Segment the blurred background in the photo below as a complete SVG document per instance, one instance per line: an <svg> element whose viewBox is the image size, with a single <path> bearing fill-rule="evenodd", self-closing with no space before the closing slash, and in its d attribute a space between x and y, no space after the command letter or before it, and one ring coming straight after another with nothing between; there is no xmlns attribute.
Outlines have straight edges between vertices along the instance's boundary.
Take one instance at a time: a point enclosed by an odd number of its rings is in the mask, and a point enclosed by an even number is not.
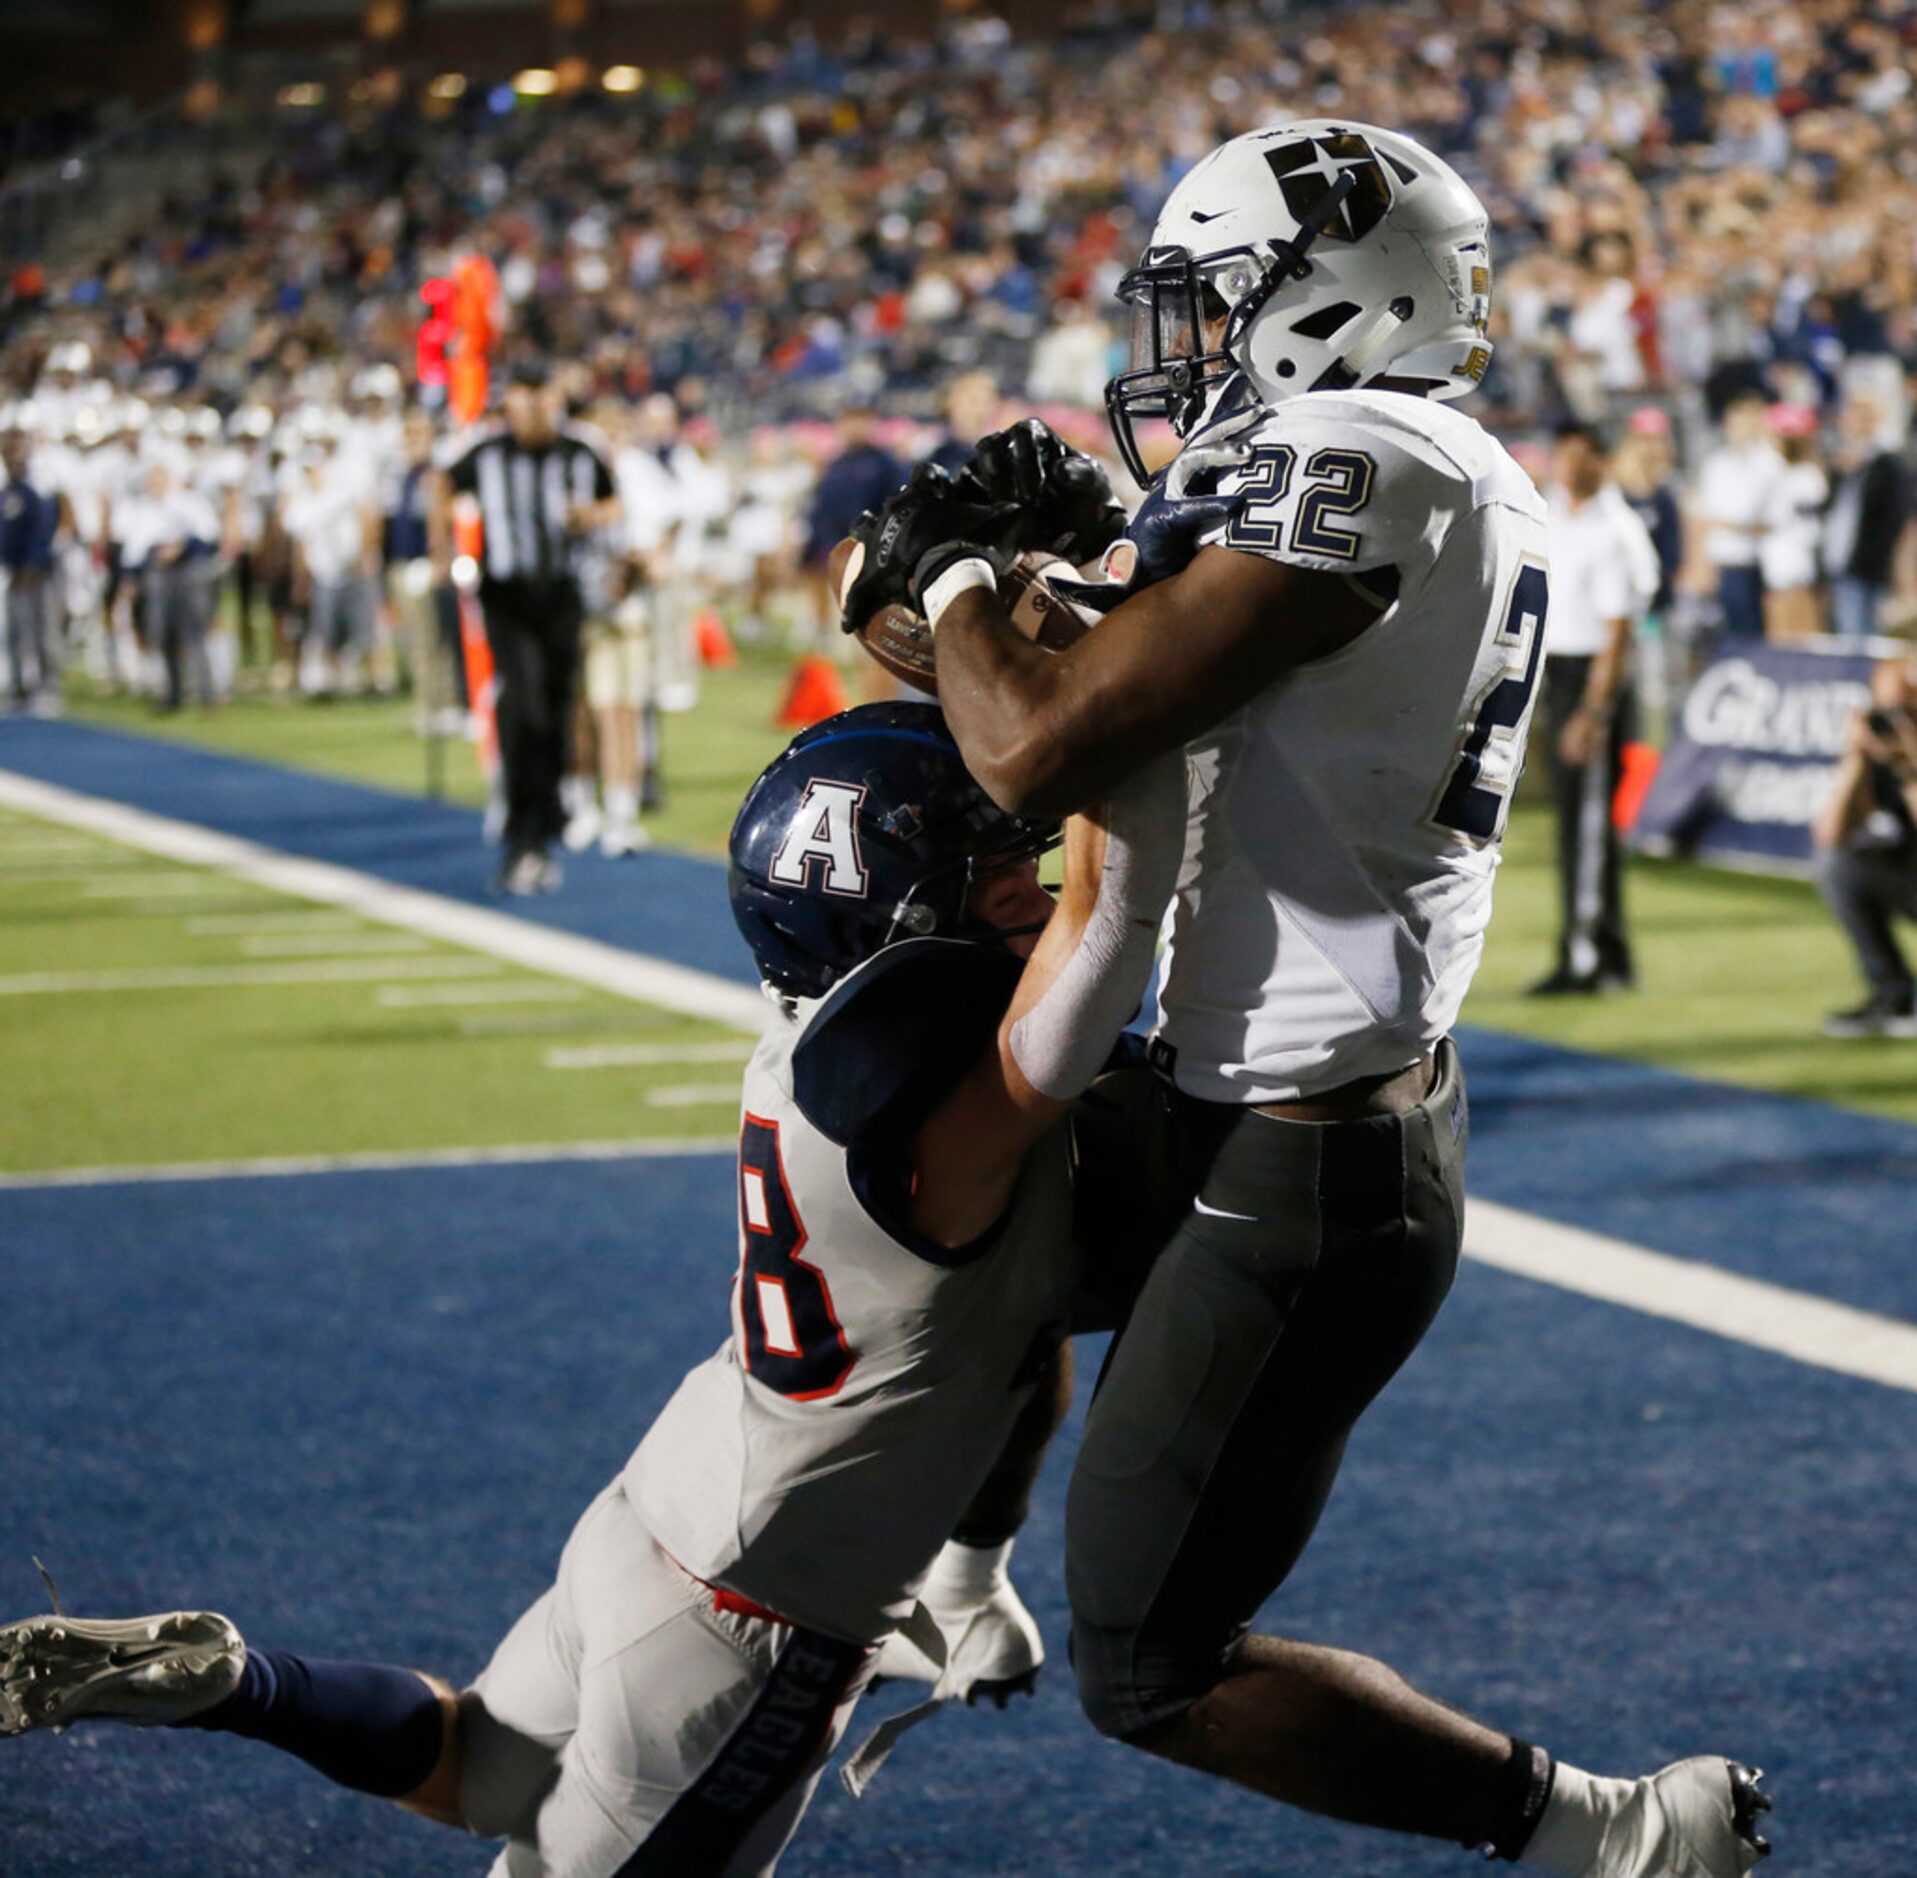
<svg viewBox="0 0 1917 1878"><path fill-rule="evenodd" d="M1566 527L1593 502L1637 517L1629 674L1607 747L1576 765L1541 714L1468 1022L1482 1196L1783 1288L1904 1322L1917 1312L1917 1025L1908 952L1917 911L1917 558L1910 409L1917 362L1917 7L1898 0L1138 4L1085 0L3 0L0 29L0 1043L23 1098L0 1110L0 1201L41 1338L0 1392L27 1480L14 1554L60 1543L104 1602L188 1577L256 1610L315 1590L292 1530L315 1504L357 1544L439 1548L438 1482L512 1509L476 1582L383 1612L369 1592L324 1606L372 1654L474 1651L545 1567L546 1544L717 1322L730 1250L723 1161L753 997L715 863L743 788L795 728L888 682L838 630L825 553L912 466L1035 412L1122 478L1102 407L1127 339L1113 291L1180 175L1222 139L1290 115L1356 118L1410 132L1458 166L1492 214L1495 361L1471 409L1533 472ZM1296 1581L1308 1613L1422 1612L1402 1648L1461 1698L1515 1696L1483 1666L1575 1637L1589 1660L1632 1660L1591 1731L1639 1763L1628 1715L1685 1687L1679 1714L1772 1729L1753 1755L1815 1776L1791 1869L1889 1876L1883 1788L1850 1751L1909 1673L1909 1387L1849 1381L1718 1338L1488 1274L1428 1358L1477 1360L1473 1425L1536 1428L1550 1469L1444 1432L1461 1399L1415 1364L1385 1437L1396 1457ZM487 516L459 466L500 425L512 385L604 466L615 494L575 544L581 674L568 708L564 831L547 874L503 867L499 690L482 595ZM1100 1837L1125 1784L1076 1737L1065 1690L972 1768L1077 1820L1109 1871L1179 1870L1182 1840ZM88 1791L150 1869L461 1870L455 1853L316 1800L308 1852L197 1863L190 1825L155 1848L119 1761ZM1007 1840L969 1848L962 1781L835 1872L1080 1870ZM84 1272L182 1333L229 1309L252 1359L226 1429L207 1435L208 1358L149 1366L132 1322L101 1335ZM67 1830L51 1758L0 1813L0 1868L126 1870ZM1488 1589L1460 1629L1432 1617L1414 1563L1382 1563L1408 1506L1413 1554ZM1288 1843L1302 1872L1427 1869L1315 1826ZM1493 1558L1441 1485L1457 1469L1525 1509ZM1257 1818L1208 1798L1209 1871L1267 1870ZM212 1464L253 1485L196 1537L163 1509ZM504 1398L535 1405L480 1461L464 1432ZM1616 1558L1558 1512L1570 1477L1586 1480ZM460 1417L407 1398L409 1370L455 1369ZM53 1485L77 1443L101 1458L75 1502ZM1752 1610L1790 1634L1789 1671L1768 1664ZM1604 1578L1650 1584L1623 1632ZM1763 1451L1774 1520L1737 1484ZM392 1416L423 1445L401 1465L381 1432ZM870 1830L832 1800L824 1840ZM635 1255L664 1289L626 1295Z"/></svg>

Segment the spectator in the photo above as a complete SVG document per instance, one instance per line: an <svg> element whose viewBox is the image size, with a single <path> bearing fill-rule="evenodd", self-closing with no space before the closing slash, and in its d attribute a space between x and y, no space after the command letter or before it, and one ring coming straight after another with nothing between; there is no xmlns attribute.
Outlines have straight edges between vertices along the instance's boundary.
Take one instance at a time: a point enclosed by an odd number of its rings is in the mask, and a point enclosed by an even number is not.
<svg viewBox="0 0 1917 1878"><path fill-rule="evenodd" d="M456 591L434 579L431 557L430 520L435 444L433 425L425 411L412 411L403 422L398 480L383 522L382 543L387 603L400 627L400 636L410 668L417 726L424 735L456 735L463 724L466 702L466 678L460 634Z"/></svg>
<svg viewBox="0 0 1917 1878"><path fill-rule="evenodd" d="M837 597L826 592L826 562L833 547L850 532L853 523L868 509L877 509L906 478L901 462L875 440L876 414L867 400L852 400L842 409L838 423L839 451L825 467L814 490L808 519L804 566L814 590L818 630L830 642L838 621Z"/></svg>
<svg viewBox="0 0 1917 1878"><path fill-rule="evenodd" d="M1759 562L1760 545L1776 502L1784 464L1771 438L1767 405L1761 395L1747 391L1734 396L1723 414L1723 442L1705 457L1698 477L1696 508L1705 530L1703 548L1716 573L1724 631L1733 638L1760 639L1764 632L1763 583Z"/></svg>
<svg viewBox="0 0 1917 1878"><path fill-rule="evenodd" d="M53 615L54 549L62 518L61 502L29 472L27 438L14 431L0 445L6 480L0 491L0 570L5 572L6 643L15 707L44 713L57 709L59 676Z"/></svg>
<svg viewBox="0 0 1917 1878"><path fill-rule="evenodd" d="M924 459L948 470L956 470L969 463L978 440L997 428L1000 398L997 382L990 372L980 370L963 373L949 385L946 395L946 434Z"/></svg>
<svg viewBox="0 0 1917 1878"><path fill-rule="evenodd" d="M203 708L212 709L217 699L208 646L218 574L217 547L222 527L211 501L181 480L164 456L147 466L140 494L126 501L119 534L123 567L138 576L146 641L158 651L164 667L163 709L177 712L190 696Z"/></svg>
<svg viewBox="0 0 1917 1878"><path fill-rule="evenodd" d="M1892 926L1895 919L1917 920L1917 661L1894 659L1879 663L1872 676L1872 707L1852 716L1834 788L1815 824L1821 892L1855 950L1869 993L1860 1005L1832 1013L1822 1025L1827 1035L1844 1038L1884 1035L1917 1036L1917 982Z"/></svg>
<svg viewBox="0 0 1917 1878"><path fill-rule="evenodd" d="M1823 567L1831 579L1831 629L1847 638L1867 638L1877 633L1883 599L1890 583L1894 556L1909 512L1909 481L1899 455L1883 446L1881 408L1868 396L1854 394L1843 407L1834 486L1824 524L1822 544Z"/></svg>
<svg viewBox="0 0 1917 1878"><path fill-rule="evenodd" d="M1816 455L1817 421L1815 412L1805 406L1782 404L1771 408L1770 421L1783 467L1771 484L1771 503L1759 549L1766 638L1776 643L1817 635L1823 627L1818 553L1829 490L1825 473Z"/></svg>
<svg viewBox="0 0 1917 1878"><path fill-rule="evenodd" d="M1631 986L1635 979L1623 908L1621 854L1610 809L1622 770L1622 748L1635 734L1631 660L1635 632L1658 586L1657 556L1643 525L1612 481L1599 438L1591 427L1572 421L1559 427L1553 452L1550 503L1551 598L1545 630L1543 731L1557 818L1561 919L1557 964L1531 988L1532 995L1583 994Z"/></svg>
<svg viewBox="0 0 1917 1878"><path fill-rule="evenodd" d="M296 486L283 505L282 520L292 550L294 599L304 602L305 622L300 677L302 690L324 697L347 687L371 648L377 602L377 576L380 530L367 477L341 459L337 439L328 433L309 444Z"/></svg>

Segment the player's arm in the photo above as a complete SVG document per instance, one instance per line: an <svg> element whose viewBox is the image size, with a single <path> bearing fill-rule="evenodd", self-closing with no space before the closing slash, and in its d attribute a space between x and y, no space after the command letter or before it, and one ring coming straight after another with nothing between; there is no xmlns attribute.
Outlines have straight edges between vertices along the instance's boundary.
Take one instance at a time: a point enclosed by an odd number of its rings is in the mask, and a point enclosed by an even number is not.
<svg viewBox="0 0 1917 1878"><path fill-rule="evenodd" d="M1061 1118L1098 1072L1147 989L1160 919L1177 877L1185 820L1185 774L1182 759L1167 758L1130 779L1094 812L1072 816L1065 826L1065 879L1053 914L1028 961L995 1037L951 1095L920 1125L912 1144L914 1183L906 1224L947 1248L969 1245L990 1229L1006 1211L1027 1150Z"/></svg>
<svg viewBox="0 0 1917 1878"><path fill-rule="evenodd" d="M1046 653L1021 636L994 592L982 585L957 593L934 622L939 699L969 768L1001 807L1019 815L1060 815L1094 799L1150 758L1182 746L1292 669L1342 648L1376 618L1381 604L1346 577L1220 546L1203 549L1186 569L1124 600L1093 632L1062 653Z"/></svg>
<svg viewBox="0 0 1917 1878"><path fill-rule="evenodd" d="M1634 622L1627 613L1605 620L1605 643L1593 659L1585 691L1560 732L1560 757L1573 768L1588 763L1601 746L1623 684L1634 636Z"/></svg>

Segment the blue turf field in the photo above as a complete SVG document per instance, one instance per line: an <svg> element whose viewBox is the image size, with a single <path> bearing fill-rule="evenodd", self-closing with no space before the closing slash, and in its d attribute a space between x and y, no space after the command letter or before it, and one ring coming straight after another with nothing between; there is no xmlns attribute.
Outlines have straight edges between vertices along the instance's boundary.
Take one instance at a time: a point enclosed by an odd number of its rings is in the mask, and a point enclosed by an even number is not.
<svg viewBox="0 0 1917 1878"><path fill-rule="evenodd" d="M29 1553L45 1557L77 1610L217 1604L260 1641L325 1654L386 1656L467 1674L546 1576L573 1516L619 1461L681 1370L720 1339L733 1255L729 1164L711 1157L0 1194L6 1361L0 1365L0 1610L41 1608ZM1917 1873L1917 1807L1907 1776L1917 1717L1917 1399L1470 1265L1433 1335L1361 1429L1319 1539L1272 1614L1293 1633L1376 1651L1433 1691L1597 1768L1637 1769L1709 1745L1762 1760L1780 1797L1777 1871L1888 1878ZM1529 1210L1871 1308L1917 1318L1917 1130L1481 1034L1464 1039L1475 1107L1474 1190ZM862 1806L828 1789L783 1870L797 1878L894 1874L1418 1874L1477 1870L1466 1854L1322 1826L1099 1742L1079 1720L1062 1665L1013 1714L951 1714L910 1738ZM6 1877L481 1872L486 1850L347 1794L254 1744L86 1729L0 1745L0 1870ZM484 879L469 817L304 778L61 727L17 726L0 755L5 766L449 892ZM548 917L715 970L724 913L713 868L664 860L581 875ZM1021 1578L1055 1648L1063 1639L1058 1520L1069 1430L1021 1552Z"/></svg>

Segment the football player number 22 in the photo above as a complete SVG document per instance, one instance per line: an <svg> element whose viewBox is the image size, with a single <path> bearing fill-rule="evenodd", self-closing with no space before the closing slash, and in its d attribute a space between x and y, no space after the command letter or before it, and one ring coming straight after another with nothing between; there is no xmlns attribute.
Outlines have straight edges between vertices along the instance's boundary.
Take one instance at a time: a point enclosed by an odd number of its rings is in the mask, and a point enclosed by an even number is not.
<svg viewBox="0 0 1917 1878"><path fill-rule="evenodd" d="M783 1169L777 1124L748 1115L743 1126L739 1159L742 1243L738 1301L747 1370L762 1385L794 1400L813 1400L836 1395L856 1361L836 1316L829 1288L821 1271L802 1257L807 1234L794 1206Z"/></svg>
<svg viewBox="0 0 1917 1878"><path fill-rule="evenodd" d="M1516 578L1498 639L1514 667L1485 693L1434 816L1436 822L1476 841L1495 838L1516 773L1512 769L1497 787L1483 780L1484 754L1494 734L1512 735L1522 722L1537 681L1548 600L1548 576L1542 564L1525 563Z"/></svg>

